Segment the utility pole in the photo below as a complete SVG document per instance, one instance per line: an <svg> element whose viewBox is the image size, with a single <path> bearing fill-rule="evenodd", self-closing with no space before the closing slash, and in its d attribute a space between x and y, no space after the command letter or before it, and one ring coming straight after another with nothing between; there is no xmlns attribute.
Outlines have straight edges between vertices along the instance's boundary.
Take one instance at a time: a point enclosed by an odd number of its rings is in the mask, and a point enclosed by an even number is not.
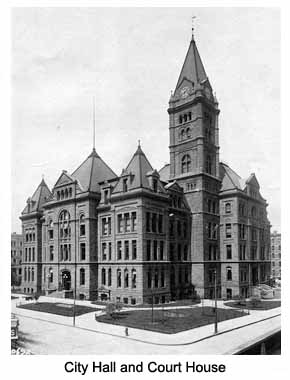
<svg viewBox="0 0 290 380"><path fill-rule="evenodd" d="M217 305L217 271L216 268L214 272L215 276L215 318L214 329L214 333L217 334L218 330L218 322Z"/></svg>

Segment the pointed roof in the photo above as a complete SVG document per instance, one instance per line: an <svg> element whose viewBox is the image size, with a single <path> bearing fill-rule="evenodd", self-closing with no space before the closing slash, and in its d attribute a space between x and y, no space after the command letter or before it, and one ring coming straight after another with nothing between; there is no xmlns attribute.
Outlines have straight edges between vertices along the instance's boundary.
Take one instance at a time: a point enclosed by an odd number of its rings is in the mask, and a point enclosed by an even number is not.
<svg viewBox="0 0 290 380"><path fill-rule="evenodd" d="M60 176L54 186L54 188L60 186L66 185L75 181L74 177L73 179L66 170L63 170Z"/></svg>
<svg viewBox="0 0 290 380"><path fill-rule="evenodd" d="M28 214L34 212L39 211L44 203L50 198L52 194L44 180L43 178L41 182L32 196L32 197L27 200L27 204L22 213L23 214Z"/></svg>
<svg viewBox="0 0 290 380"><path fill-rule="evenodd" d="M153 168L142 150L139 144L137 149L126 168L122 173L120 177L131 176L131 180L128 187L129 189L138 188L147 188L151 189L147 174L153 174ZM120 180L115 188L114 192L118 192L122 191L122 181Z"/></svg>
<svg viewBox="0 0 290 380"><path fill-rule="evenodd" d="M170 177L170 164L165 164L159 171L159 173L161 181L166 182L168 182Z"/></svg>
<svg viewBox="0 0 290 380"><path fill-rule="evenodd" d="M183 66L176 86L175 93L183 81L185 79L189 81L194 85L196 85L204 82L208 79L195 42L193 38L192 38L189 46Z"/></svg>
<svg viewBox="0 0 290 380"><path fill-rule="evenodd" d="M94 147L92 152L82 164L72 173L72 177L77 180L80 184L84 191L99 192L100 188L99 183L113 178L118 176L114 173L111 169L101 158L96 151Z"/></svg>

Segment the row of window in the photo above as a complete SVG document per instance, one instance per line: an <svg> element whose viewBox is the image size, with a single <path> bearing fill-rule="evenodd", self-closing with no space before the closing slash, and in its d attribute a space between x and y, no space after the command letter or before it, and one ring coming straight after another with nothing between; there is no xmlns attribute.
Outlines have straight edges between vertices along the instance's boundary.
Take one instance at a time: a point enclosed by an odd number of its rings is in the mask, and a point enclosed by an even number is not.
<svg viewBox="0 0 290 380"><path fill-rule="evenodd" d="M130 288L135 289L137 286L137 274L136 269L132 268L130 272L127 268L122 271L119 267L116 271L117 288ZM105 269L107 268L102 268L101 271L101 284L107 286L112 286L112 270L111 268Z"/></svg>
<svg viewBox="0 0 290 380"><path fill-rule="evenodd" d="M36 233L35 235L34 227L31 231L30 229L26 231L25 232L25 242L34 242L36 238Z"/></svg>
<svg viewBox="0 0 290 380"><path fill-rule="evenodd" d="M25 251L24 257L24 261L27 262L34 262L35 260L35 247L31 247L27 248L26 246L24 253Z"/></svg>
<svg viewBox="0 0 290 380"><path fill-rule="evenodd" d="M162 233L164 232L163 219L163 215L161 214L146 212L146 232L158 233Z"/></svg>
<svg viewBox="0 0 290 380"><path fill-rule="evenodd" d="M136 231L137 223L137 216L136 212L130 212L132 213L127 212L127 213L117 215L117 232L120 233L125 233L134 232ZM111 228L110 223L111 225L111 219L109 216L107 219L108 226L107 228L108 234L110 234Z"/></svg>
<svg viewBox="0 0 290 380"><path fill-rule="evenodd" d="M189 284L190 282L190 272L188 268L189 267L179 267L178 269L176 268L171 268L170 273L170 285L173 289L174 288L179 285L184 284L182 285Z"/></svg>
<svg viewBox="0 0 290 380"><path fill-rule="evenodd" d="M186 244L183 245L179 243L179 244L176 245L175 243L170 243L169 246L169 257L170 261L186 261L189 259L188 256L188 245Z"/></svg>
<svg viewBox="0 0 290 380"><path fill-rule="evenodd" d="M247 216L247 209L244 203L240 203L239 206L239 215L242 216ZM232 213L232 204L229 202L228 202L224 204L224 210L225 214L229 214ZM257 210L256 206L252 206L250 212L250 216L256 218L258 213L257 214ZM260 216L264 215L263 214L263 210L260 210Z"/></svg>
<svg viewBox="0 0 290 380"><path fill-rule="evenodd" d="M64 188L66 189L59 190L56 192L57 200L61 200L69 198L73 197L72 196L72 188L70 187L68 188Z"/></svg>
<svg viewBox="0 0 290 380"><path fill-rule="evenodd" d="M218 235L218 231L219 225L215 223L209 222L208 221L207 228L207 235L208 239L217 240Z"/></svg>
<svg viewBox="0 0 290 380"><path fill-rule="evenodd" d="M170 218L169 223L169 236L171 237L175 237L182 238L186 239L188 235L188 225L187 221L183 221L183 222L178 219L179 220L175 220L172 218Z"/></svg>
<svg viewBox="0 0 290 380"><path fill-rule="evenodd" d="M182 128L179 135L179 139L182 140L188 139L192 137L191 134L191 130L188 126L186 129Z"/></svg>
<svg viewBox="0 0 290 380"><path fill-rule="evenodd" d="M216 200L208 199L207 200L207 212L209 213L218 214L218 202Z"/></svg>
<svg viewBox="0 0 290 380"><path fill-rule="evenodd" d="M85 278L86 280L85 269L80 267L79 272L80 285L85 285ZM51 269L50 267L48 271L48 275L47 277L48 283L53 283L54 279L54 275L52 267ZM44 279L46 275L45 269L44 267Z"/></svg>
<svg viewBox="0 0 290 380"><path fill-rule="evenodd" d="M188 113L180 114L179 117L179 124L182 124L192 120L192 113L190 112L186 112Z"/></svg>
<svg viewBox="0 0 290 380"><path fill-rule="evenodd" d="M11 240L11 247L16 247L17 245L17 241L13 240ZM18 241L18 246L22 247L22 241Z"/></svg>
<svg viewBox="0 0 290 380"><path fill-rule="evenodd" d="M130 240L126 240L122 241L117 241L117 260L129 260L131 256L132 261L137 259L137 242L136 240L132 240L130 245ZM103 243L102 246L102 257L106 257L107 255L107 243ZM111 244L109 241L108 246L108 259L111 260ZM131 245L131 250L130 248Z"/></svg>
<svg viewBox="0 0 290 380"><path fill-rule="evenodd" d="M35 271L34 267L24 267L24 281L31 282L29 281L33 282L35 279Z"/></svg>

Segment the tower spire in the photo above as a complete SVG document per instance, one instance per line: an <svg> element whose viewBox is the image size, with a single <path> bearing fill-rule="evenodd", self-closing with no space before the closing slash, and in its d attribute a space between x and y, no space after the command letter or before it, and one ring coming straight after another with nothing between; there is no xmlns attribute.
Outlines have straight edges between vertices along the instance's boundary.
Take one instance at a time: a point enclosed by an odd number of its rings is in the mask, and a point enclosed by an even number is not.
<svg viewBox="0 0 290 380"><path fill-rule="evenodd" d="M196 16L192 16L192 29L191 27L192 33L192 38L194 41L194 19L196 19Z"/></svg>
<svg viewBox="0 0 290 380"><path fill-rule="evenodd" d="M93 97L93 150L95 150L95 97Z"/></svg>

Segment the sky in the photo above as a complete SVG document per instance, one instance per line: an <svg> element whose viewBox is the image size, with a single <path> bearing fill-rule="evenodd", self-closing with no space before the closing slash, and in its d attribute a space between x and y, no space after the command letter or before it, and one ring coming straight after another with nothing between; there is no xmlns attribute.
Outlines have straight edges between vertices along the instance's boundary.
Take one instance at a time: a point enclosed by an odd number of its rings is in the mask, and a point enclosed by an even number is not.
<svg viewBox="0 0 290 380"><path fill-rule="evenodd" d="M195 40L209 79L219 101L220 112L220 158L234 169L243 179L255 172L261 187L261 194L268 202L269 219L274 229L280 231L280 59L280 11L274 8L15 8L12 13L12 148L11 152L12 176L12 231L21 232L20 215L25 206L27 198L32 195L43 177L51 189L64 169L72 173L90 153L93 145L93 98L96 98L96 151L116 174L120 174L136 150L139 138L143 150L154 168L159 170L169 159L168 103L171 90L174 90L191 38L191 17L195 15Z"/></svg>

